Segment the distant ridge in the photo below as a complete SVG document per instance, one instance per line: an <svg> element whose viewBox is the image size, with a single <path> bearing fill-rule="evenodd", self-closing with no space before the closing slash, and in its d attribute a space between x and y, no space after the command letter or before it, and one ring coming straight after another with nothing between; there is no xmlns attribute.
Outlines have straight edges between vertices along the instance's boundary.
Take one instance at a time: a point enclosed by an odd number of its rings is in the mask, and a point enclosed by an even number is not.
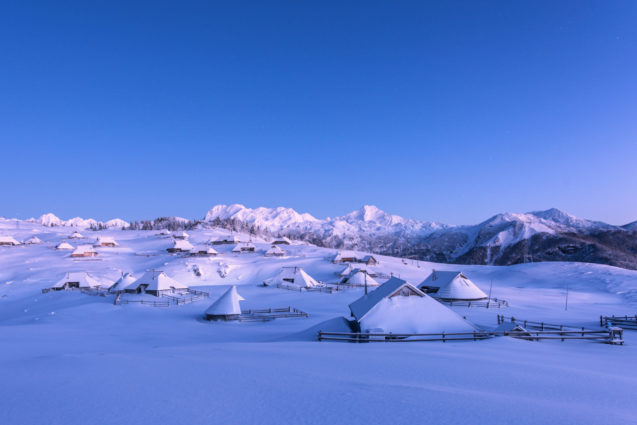
<svg viewBox="0 0 637 425"><path fill-rule="evenodd" d="M178 217L167 217L131 223L117 218L103 222L92 219L75 218L63 220L50 213L29 221L48 226L70 226L82 228L122 229L130 227L138 229L204 227L224 226L230 228L239 223L243 232L255 227L272 235L282 235L321 246L339 249L356 249L380 254L449 263L501 265L540 261L579 261L606 264L637 270L637 221L623 226L616 226L601 222L579 218L554 208L526 213L500 213L476 225L450 225L434 222L409 219L387 213L372 205L367 205L341 217L319 219L308 213L300 213L291 208L248 208L240 204L213 206L201 220L189 220Z"/></svg>

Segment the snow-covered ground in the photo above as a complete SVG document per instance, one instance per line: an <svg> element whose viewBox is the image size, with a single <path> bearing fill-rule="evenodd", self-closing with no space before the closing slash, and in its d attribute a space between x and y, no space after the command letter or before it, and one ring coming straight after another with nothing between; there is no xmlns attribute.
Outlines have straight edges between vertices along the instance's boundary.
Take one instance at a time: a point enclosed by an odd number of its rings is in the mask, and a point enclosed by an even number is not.
<svg viewBox="0 0 637 425"><path fill-rule="evenodd" d="M379 423L512 424L612 424L637 422L637 331L624 332L624 347L585 342L531 342L502 337L480 342L356 344L314 341L315 332L326 320L349 315L348 305L363 294L362 288L335 293L297 292L256 285L278 274L283 266L300 266L318 281L335 282L344 266L329 262L336 251L305 245L284 246L286 257L263 257L270 244L256 240L256 253L232 254L232 245L215 246L220 256L191 258L165 252L173 240L157 231L81 230L85 240L68 240L73 246L94 242L98 235L113 237L120 245L114 248L97 248L97 258L73 259L70 252L53 249L76 230L72 227L44 227L36 223L0 222L0 235L10 235L21 241L36 235L44 243L0 248L0 424L213 424L374 424ZM539 263L505 267L442 265L381 256L377 270L418 284L434 269L462 271L487 293L492 281L492 296L508 300L511 307L500 310L454 307L455 311L480 327L496 327L496 314L549 322L594 327L600 315L637 313L637 272L605 266L570 263ZM113 305L113 296L91 296L72 291L41 293L70 271L86 271L102 282L113 282L127 271L139 277L148 269L162 270L174 279L210 293L210 299L168 309L135 304ZM236 285L244 300L242 308L295 307L309 313L309 318L278 319L271 322L208 322L201 320L204 310L231 285ZM202 244L226 231L200 230L189 232L192 245ZM567 284L569 289L568 312L564 310ZM192 273L196 264L203 276Z"/></svg>

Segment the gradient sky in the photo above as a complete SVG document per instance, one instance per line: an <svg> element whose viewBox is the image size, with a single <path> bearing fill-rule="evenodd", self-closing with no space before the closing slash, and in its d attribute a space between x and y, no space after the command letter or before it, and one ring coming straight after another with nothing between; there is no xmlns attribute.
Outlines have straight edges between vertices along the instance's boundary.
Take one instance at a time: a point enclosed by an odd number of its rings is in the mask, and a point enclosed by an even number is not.
<svg viewBox="0 0 637 425"><path fill-rule="evenodd" d="M556 207L580 216L622 225L637 218L637 1L413 2L336 1L298 2L123 2L111 1L43 2L15 1L0 4L0 215L25 218L51 211L65 219L73 216L136 219L175 214L196 219L217 203L242 203L250 207L283 205L320 217L341 215L368 203L407 217L458 224L479 222L500 211L522 212Z"/></svg>

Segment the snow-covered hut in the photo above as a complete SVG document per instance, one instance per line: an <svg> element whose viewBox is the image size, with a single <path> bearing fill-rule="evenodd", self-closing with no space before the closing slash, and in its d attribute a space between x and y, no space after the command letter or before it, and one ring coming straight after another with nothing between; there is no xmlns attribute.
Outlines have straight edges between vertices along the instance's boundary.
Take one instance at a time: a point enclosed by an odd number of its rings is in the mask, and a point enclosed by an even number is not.
<svg viewBox="0 0 637 425"><path fill-rule="evenodd" d="M468 278L463 273L456 271L438 271L434 270L425 280L418 285L419 288L433 297L445 301L471 301L485 299L489 297L481 290Z"/></svg>
<svg viewBox="0 0 637 425"><path fill-rule="evenodd" d="M325 286L312 277L300 267L283 267L283 268L279 275L272 279L263 282L268 285L273 284L280 285L286 287L290 287L296 289L306 289L323 286Z"/></svg>
<svg viewBox="0 0 637 425"><path fill-rule="evenodd" d="M369 287L374 286L379 286L380 284L364 270L358 269L354 269L350 274L342 279L340 283L343 284L359 286L363 286L367 285Z"/></svg>
<svg viewBox="0 0 637 425"><path fill-rule="evenodd" d="M23 243L28 244L41 244L42 242L43 241L38 238L39 237L33 236L32 237L28 239Z"/></svg>
<svg viewBox="0 0 637 425"><path fill-rule="evenodd" d="M169 277L162 271L157 271L153 270L147 272L141 277L133 282L124 289L126 293L140 293L144 292L156 296L162 295L160 293L173 292L176 290L187 290L188 286L177 281Z"/></svg>
<svg viewBox="0 0 637 425"><path fill-rule="evenodd" d="M73 250L75 249L72 245L65 241L61 241L56 247L57 250Z"/></svg>
<svg viewBox="0 0 637 425"><path fill-rule="evenodd" d="M360 256L353 252L349 251L342 252L338 252L332 260L332 262L336 264L343 263L360 263L368 265L377 265L378 261L371 255Z"/></svg>
<svg viewBox="0 0 637 425"><path fill-rule="evenodd" d="M14 237L10 236L0 236L0 246L13 246L20 245L20 242L15 239Z"/></svg>
<svg viewBox="0 0 637 425"><path fill-rule="evenodd" d="M367 256L363 256L358 262L368 265L374 266L372 265L377 265L378 263L377 259L371 255L365 255Z"/></svg>
<svg viewBox="0 0 637 425"><path fill-rule="evenodd" d="M85 272L70 272L65 274L65 276L51 287L51 289L56 291L70 289L84 289L97 288L101 286L99 282L94 278Z"/></svg>
<svg viewBox="0 0 637 425"><path fill-rule="evenodd" d="M236 244L241 242L240 238L236 235L225 235L212 239L209 240L209 244L215 245L230 244Z"/></svg>
<svg viewBox="0 0 637 425"><path fill-rule="evenodd" d="M275 257L284 256L286 253L283 249L276 245L272 245L264 254L264 256L269 257Z"/></svg>
<svg viewBox="0 0 637 425"><path fill-rule="evenodd" d="M272 243L272 244L277 245L290 245L291 243L290 239L286 237L279 237L275 239L274 239Z"/></svg>
<svg viewBox="0 0 637 425"><path fill-rule="evenodd" d="M83 237L83 235L76 231L69 236L70 239L82 239Z"/></svg>
<svg viewBox="0 0 637 425"><path fill-rule="evenodd" d="M158 234L162 236L170 236L171 234L171 232L167 229L162 229Z"/></svg>
<svg viewBox="0 0 637 425"><path fill-rule="evenodd" d="M189 252L189 255L194 256L214 256L218 255L218 253L215 249L210 246L202 245L196 245L198 246L194 246Z"/></svg>
<svg viewBox="0 0 637 425"><path fill-rule="evenodd" d="M96 247L114 247L118 246L118 244L114 239L113 237L105 236L99 236L96 241L94 245Z"/></svg>
<svg viewBox="0 0 637 425"><path fill-rule="evenodd" d="M353 272L357 270L361 270L367 272L367 275L374 278L378 277L378 273L375 269L364 264L356 264L348 263L346 267L341 271L336 273L339 277L344 278L350 276Z"/></svg>
<svg viewBox="0 0 637 425"><path fill-rule="evenodd" d="M174 239L182 240L186 240L189 238L189 234L184 231L181 231L177 232L172 234L174 235L172 235Z"/></svg>
<svg viewBox="0 0 637 425"><path fill-rule="evenodd" d="M111 285L108 289L111 292L122 292L137 279L130 273L123 273L121 277Z"/></svg>
<svg viewBox="0 0 637 425"><path fill-rule="evenodd" d="M353 253L349 252L337 252L337 253L333 259L332 262L336 264L342 263L355 262L356 262L356 257Z"/></svg>
<svg viewBox="0 0 637 425"><path fill-rule="evenodd" d="M473 332L476 328L455 312L427 295L416 287L401 279L393 277L373 291L357 300L349 305L351 314L356 320L362 332L395 333L431 333L454 332Z"/></svg>
<svg viewBox="0 0 637 425"><path fill-rule="evenodd" d="M233 248L232 252L237 253L254 252L255 250L255 246L253 243L249 242L240 242Z"/></svg>
<svg viewBox="0 0 637 425"><path fill-rule="evenodd" d="M233 285L205 311L205 319L210 320L236 320L241 314L240 302L245 300L237 291L236 286Z"/></svg>
<svg viewBox="0 0 637 425"><path fill-rule="evenodd" d="M88 257L94 257L98 255L98 252L94 249L92 245L84 244L86 245L80 245L75 249L71 255L71 257L77 258Z"/></svg>
<svg viewBox="0 0 637 425"><path fill-rule="evenodd" d="M167 248L167 251L171 253L182 252L190 252L191 249L193 249L193 245L188 242L187 240L179 239L174 241L173 246L169 248Z"/></svg>

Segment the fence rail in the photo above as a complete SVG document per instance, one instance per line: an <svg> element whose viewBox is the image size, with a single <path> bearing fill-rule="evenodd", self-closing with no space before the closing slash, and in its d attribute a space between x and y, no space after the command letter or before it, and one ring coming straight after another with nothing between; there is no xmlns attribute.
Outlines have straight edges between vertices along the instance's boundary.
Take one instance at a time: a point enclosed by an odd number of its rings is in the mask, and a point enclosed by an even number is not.
<svg viewBox="0 0 637 425"><path fill-rule="evenodd" d="M292 285L288 285L279 283L275 286L280 289L303 292L303 291L312 292L320 292L331 293L340 291L341 289L335 286L321 286L309 288L305 288L299 287Z"/></svg>
<svg viewBox="0 0 637 425"><path fill-rule="evenodd" d="M507 317L503 315L497 315L498 325L509 322L518 324L527 329L536 329L541 331L548 330L557 330L561 331L566 330L579 330L579 327L541 322L526 320L518 319L514 317ZM586 330L583 326L581 330Z"/></svg>
<svg viewBox="0 0 637 425"><path fill-rule="evenodd" d="M259 309L243 310L237 320L244 321L266 321L273 320L277 318L302 317L309 317L309 314L296 308L290 307L285 308L279 308Z"/></svg>
<svg viewBox="0 0 637 425"><path fill-rule="evenodd" d="M328 332L318 331L318 341L336 341L362 343L373 342L413 342L436 341L448 342L453 341L465 341L469 340L476 341L488 339L499 336L509 336L514 338L532 341L549 340L591 340L611 344L623 344L622 329L593 330L565 331L554 330L525 332L516 330L508 331L479 331L459 333L439 333L417 334L385 333L356 333Z"/></svg>
<svg viewBox="0 0 637 425"><path fill-rule="evenodd" d="M637 315L633 316L616 316L600 316L600 326L606 327L610 325L613 326L617 326L621 327L625 329L637 330Z"/></svg>
<svg viewBox="0 0 637 425"><path fill-rule="evenodd" d="M437 300L445 305L452 306L462 306L472 308L470 307L493 308L503 308L509 306L508 301L495 298L493 299L474 301L461 301L441 300Z"/></svg>
<svg viewBox="0 0 637 425"><path fill-rule="evenodd" d="M158 301L140 300L120 299L118 304L126 304L137 303L145 305L151 305L155 307L169 307L171 302L167 301Z"/></svg>

